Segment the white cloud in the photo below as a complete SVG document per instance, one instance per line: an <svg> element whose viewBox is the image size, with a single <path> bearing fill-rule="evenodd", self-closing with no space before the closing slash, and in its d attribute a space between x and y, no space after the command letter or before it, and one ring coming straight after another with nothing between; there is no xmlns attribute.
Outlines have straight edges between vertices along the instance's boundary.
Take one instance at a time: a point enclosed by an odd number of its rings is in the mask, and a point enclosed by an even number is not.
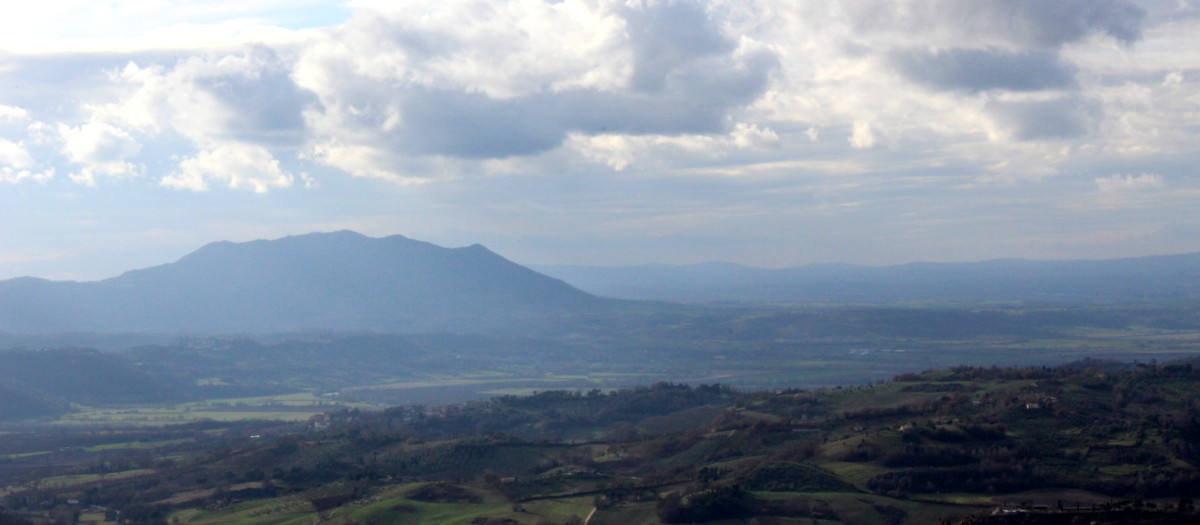
<svg viewBox="0 0 1200 525"><path fill-rule="evenodd" d="M875 146L877 140L872 125L868 122L859 121L854 123L852 133L849 139L850 143L854 148L861 149L871 148Z"/></svg>
<svg viewBox="0 0 1200 525"><path fill-rule="evenodd" d="M127 160L138 154L142 146L126 131L103 122L91 122L77 127L60 125L59 132L64 142L62 151L71 162L84 165L79 171L68 175L74 182L95 186L98 176L120 177L140 175L145 168Z"/></svg>
<svg viewBox="0 0 1200 525"><path fill-rule="evenodd" d="M0 138L0 181L12 183L18 182L28 179L38 181L45 181L51 179L54 175L54 169L38 170L36 162L23 143L15 142Z"/></svg>
<svg viewBox="0 0 1200 525"><path fill-rule="evenodd" d="M772 149L779 147L779 136L775 131L768 127L760 127L754 124L738 123L734 128L731 134L733 144L742 149Z"/></svg>
<svg viewBox="0 0 1200 525"><path fill-rule="evenodd" d="M1004 0L984 5L964 0L871 0L853 3L709 0L704 2L591 0L482 2L477 0L391 2L362 0L348 4L356 13L349 23L281 47L250 46L237 53L211 52L170 63L136 60L111 75L118 88L126 90L116 102L93 106L92 120L137 133L143 146L173 136L185 138L196 151L210 151L232 142L260 146L287 162L291 155L355 175L411 184L484 172L501 159L555 156L558 162L591 161L621 170L640 162L666 169L689 163L677 153L701 142L717 150L696 154L716 159L733 146L748 151L775 151L803 135L815 143L818 128L847 141L852 150L869 150L882 143L894 150L921 144L953 146L981 165L995 165L1013 152L1002 143L1027 143L1035 155L1040 143L1086 140L1114 132L1106 105L1076 78L1088 78L1076 51L1097 41L1126 51L1143 36L1144 11L1125 0Z"/></svg>
<svg viewBox="0 0 1200 525"><path fill-rule="evenodd" d="M673 164L693 163L698 159L719 159L737 152L771 151L780 148L779 136L773 129L745 123L738 123L725 135L622 135L618 134L590 135L575 132L567 138L563 149L581 156L588 161L603 164L616 171L623 171L636 164L646 164L645 169L666 169Z"/></svg>
<svg viewBox="0 0 1200 525"><path fill-rule="evenodd" d="M263 46L250 46L235 54L210 54L185 58L168 65L130 63L110 76L124 90L117 100L90 107L92 121L78 127L62 126L63 152L70 161L86 166L71 178L79 182L95 184L97 175L132 175L145 170L135 159L150 143L170 144L179 160L176 169L160 181L166 187L206 191L211 180L226 182L229 188L245 188L260 192L292 186L293 176L282 169L272 149L297 150L307 140L303 112L312 99L291 81L290 64L280 59L276 52ZM194 155L179 150L181 142L194 148ZM127 129L145 137L145 143L139 143Z"/></svg>
<svg viewBox="0 0 1200 525"><path fill-rule="evenodd" d="M128 65L114 76L116 80L131 87L132 91L122 101L99 108L101 118L122 122L148 133L175 132L202 146L229 140L241 140L253 142L297 144L303 133L304 124L302 113L309 100L308 95L297 88L291 80L289 66L271 49L261 46L252 46L237 54L195 56L181 60L172 67Z"/></svg>
<svg viewBox="0 0 1200 525"><path fill-rule="evenodd" d="M2 164L17 169L24 169L34 166L34 160L22 143L15 143L4 139L0 139L0 164Z"/></svg>
<svg viewBox="0 0 1200 525"><path fill-rule="evenodd" d="M1162 176L1154 173L1147 173L1139 175L1117 174L1106 177L1096 177L1094 181L1100 193L1112 196L1120 196L1159 190L1166 187Z"/></svg>
<svg viewBox="0 0 1200 525"><path fill-rule="evenodd" d="M325 140L313 144L302 154L304 158L337 168L357 177L375 178L405 186L423 185L432 182L433 178L413 174L403 168L412 162L402 156L384 149L363 145L348 145L335 140ZM411 171L420 172L427 171L418 169Z"/></svg>
<svg viewBox="0 0 1200 525"><path fill-rule="evenodd" d="M41 165L29 148L43 142L39 132L43 123L32 121L28 110L17 106L0 104L0 182L16 183L26 180L44 182L54 178L55 168Z"/></svg>
<svg viewBox="0 0 1200 525"><path fill-rule="evenodd" d="M847 130L843 136L858 150L885 143L894 148L952 148L985 166L1002 161L1017 148L1036 154L1043 142L1106 140L1104 124L1111 115L1082 79L1111 83L1111 79L1091 77L1091 64L1076 64L1077 49L1116 49L1115 53L1133 53L1144 34L1145 12L1134 3L1121 0L1041 2L1030 0L975 2L967 0L874 0L839 2L757 0L749 3L722 2L720 11L736 32L772 47L781 59L781 75L753 108L759 118L804 124L824 130Z"/></svg>
<svg viewBox="0 0 1200 525"><path fill-rule="evenodd" d="M232 189L250 189L257 193L264 193L272 189L291 187L295 179L293 175L281 169L279 161L264 147L239 143L219 144L214 148L201 151L198 155L186 159L181 162L177 171L163 178L161 183L165 186L183 190L208 191L210 181L220 182Z"/></svg>
<svg viewBox="0 0 1200 525"><path fill-rule="evenodd" d="M733 125L731 114L762 95L777 64L770 48L727 34L702 4L682 2L621 3L574 0L552 3L511 0L500 2L358 2L359 14L351 23L303 52L294 76L299 84L317 94L322 104L306 113L316 138L310 157L358 175L406 181L424 174L397 174L395 156L483 159L538 155L559 148L569 136L673 136L726 134Z"/></svg>
<svg viewBox="0 0 1200 525"><path fill-rule="evenodd" d="M0 122L23 122L29 119L28 111L22 108L13 106L0 104Z"/></svg>

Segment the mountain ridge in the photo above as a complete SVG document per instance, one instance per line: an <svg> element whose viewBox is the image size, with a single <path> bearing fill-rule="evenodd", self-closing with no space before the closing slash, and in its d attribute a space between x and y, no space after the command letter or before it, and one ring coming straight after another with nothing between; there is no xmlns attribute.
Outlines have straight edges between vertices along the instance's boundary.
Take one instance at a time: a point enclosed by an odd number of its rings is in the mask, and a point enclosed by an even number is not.
<svg viewBox="0 0 1200 525"><path fill-rule="evenodd" d="M611 267L578 265L538 265L533 268L596 295L628 299L691 302L739 301L750 302L825 302L892 303L931 301L972 302L1003 301L1032 302L1114 302L1200 299L1200 252L1110 259L1067 260L1001 259L959 263L914 262L888 266L867 266L839 263L826 263L774 269L719 262L678 265L656 264Z"/></svg>
<svg viewBox="0 0 1200 525"><path fill-rule="evenodd" d="M516 328L522 321L606 308L612 301L597 298L512 262L479 245L450 249L398 235L375 239L348 230L237 243L224 241L207 244L175 262L131 271L102 281L81 282L20 279L0 281L0 330L22 333L63 331L196 332L254 332L323 329L392 331L469 331Z"/></svg>

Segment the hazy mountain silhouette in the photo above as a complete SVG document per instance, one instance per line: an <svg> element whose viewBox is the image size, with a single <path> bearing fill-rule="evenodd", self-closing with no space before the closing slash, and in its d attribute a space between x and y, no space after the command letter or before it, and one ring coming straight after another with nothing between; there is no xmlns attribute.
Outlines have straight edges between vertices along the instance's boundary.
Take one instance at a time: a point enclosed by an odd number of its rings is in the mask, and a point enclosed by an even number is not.
<svg viewBox="0 0 1200 525"><path fill-rule="evenodd" d="M764 269L726 263L710 263L691 265L650 265L623 267L565 266L539 266L534 269L563 280L583 290L602 296L630 299L699 302L726 301L785 302L891 303L927 301L983 302L994 301L1093 302L1120 302L1200 299L1200 253L1103 260L1046 261L1006 259L969 263L918 263L881 267L827 264L778 269Z"/></svg>
<svg viewBox="0 0 1200 525"><path fill-rule="evenodd" d="M115 278L92 282L58 282L29 278L0 281L0 331L25 333L71 331L116 332L268 332L323 329L409 332L424 331L475 331L500 330L535 321L606 308L614 302L589 295L566 284L513 263L479 245L450 249L400 236L374 238L344 231L239 243L223 242L209 244L171 264L128 272Z"/></svg>

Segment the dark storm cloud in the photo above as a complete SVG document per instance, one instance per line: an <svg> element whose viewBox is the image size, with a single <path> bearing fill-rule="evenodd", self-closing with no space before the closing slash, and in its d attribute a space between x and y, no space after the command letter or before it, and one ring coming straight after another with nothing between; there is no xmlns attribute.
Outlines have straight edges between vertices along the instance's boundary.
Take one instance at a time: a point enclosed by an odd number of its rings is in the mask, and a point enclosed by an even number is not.
<svg viewBox="0 0 1200 525"><path fill-rule="evenodd" d="M976 92L994 89L1017 91L1031 91L1074 88L1076 67L1062 59L1056 52L1044 51L1032 51L1016 53L990 47L990 49L955 49L936 52L921 50L906 50L893 53L890 58L895 66L908 80L937 89Z"/></svg>

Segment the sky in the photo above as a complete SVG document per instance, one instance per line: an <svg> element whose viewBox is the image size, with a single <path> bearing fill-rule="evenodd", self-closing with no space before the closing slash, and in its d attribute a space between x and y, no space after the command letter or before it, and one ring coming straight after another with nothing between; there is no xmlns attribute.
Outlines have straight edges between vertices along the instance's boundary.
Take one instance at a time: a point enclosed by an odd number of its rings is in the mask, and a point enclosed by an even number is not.
<svg viewBox="0 0 1200 525"><path fill-rule="evenodd" d="M60 280L94 280L173 261L211 241L242 241L348 228L374 237L399 234L445 246L481 244L521 264L621 265L725 261L769 268L831 262L873 265L1003 258L1096 259L1200 251L1200 0L411 0L108 0L53 0L6 7L0 23L0 279L27 275Z"/></svg>

